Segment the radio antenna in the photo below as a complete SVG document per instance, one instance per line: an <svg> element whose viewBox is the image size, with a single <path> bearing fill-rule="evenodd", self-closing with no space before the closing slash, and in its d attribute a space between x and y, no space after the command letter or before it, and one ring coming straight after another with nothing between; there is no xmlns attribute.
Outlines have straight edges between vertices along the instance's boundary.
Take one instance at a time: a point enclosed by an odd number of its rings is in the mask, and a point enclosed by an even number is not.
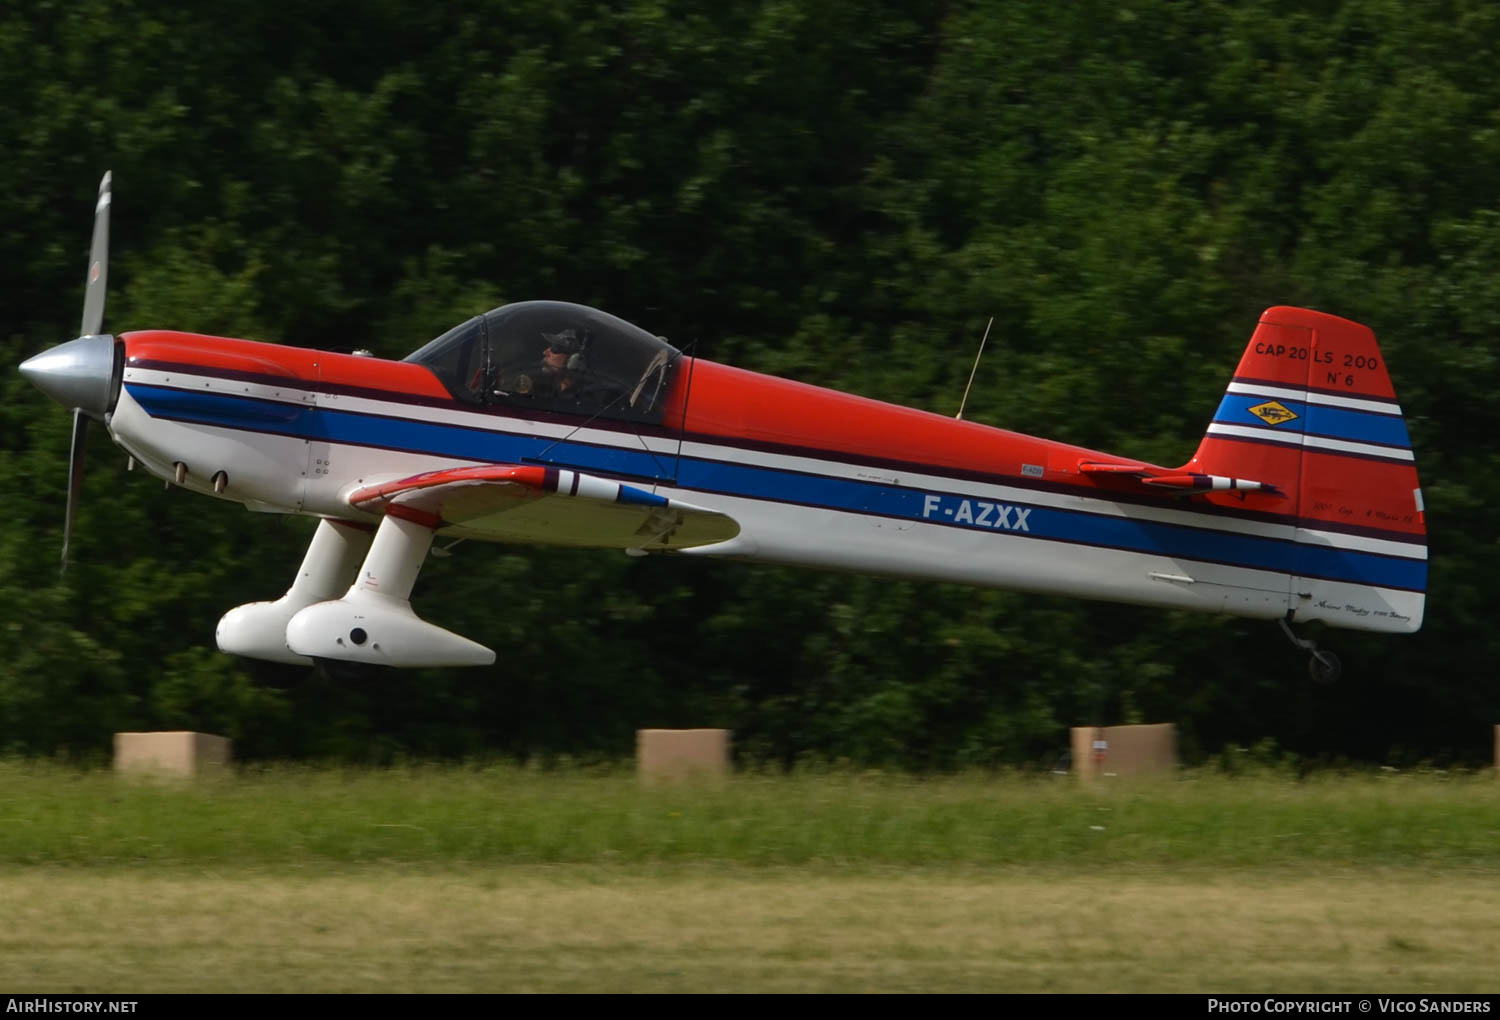
<svg viewBox="0 0 1500 1020"><path fill-rule="evenodd" d="M961 420L968 396L988 335L993 324L993 315L989 320L976 356L961 402L956 419Z"/></svg>

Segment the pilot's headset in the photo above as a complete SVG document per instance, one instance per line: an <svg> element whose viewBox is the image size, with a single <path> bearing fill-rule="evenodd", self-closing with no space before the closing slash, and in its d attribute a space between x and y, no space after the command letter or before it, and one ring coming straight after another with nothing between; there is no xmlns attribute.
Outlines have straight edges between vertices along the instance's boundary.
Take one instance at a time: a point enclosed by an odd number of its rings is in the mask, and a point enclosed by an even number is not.
<svg viewBox="0 0 1500 1020"><path fill-rule="evenodd" d="M567 362L567 369L573 372L584 372L587 368L587 353L591 338L590 331L581 328L574 331L579 346L579 350L570 355Z"/></svg>

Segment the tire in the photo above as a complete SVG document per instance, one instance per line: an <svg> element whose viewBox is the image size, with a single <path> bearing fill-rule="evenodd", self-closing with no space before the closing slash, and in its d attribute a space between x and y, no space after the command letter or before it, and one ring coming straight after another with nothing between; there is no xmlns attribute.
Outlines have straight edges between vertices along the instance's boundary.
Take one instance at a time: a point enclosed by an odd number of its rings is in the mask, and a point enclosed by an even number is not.
<svg viewBox="0 0 1500 1020"><path fill-rule="evenodd" d="M1319 650L1311 654L1308 663L1309 675L1315 683L1326 685L1334 683L1342 676L1342 665L1339 659L1334 653L1324 650Z"/></svg>

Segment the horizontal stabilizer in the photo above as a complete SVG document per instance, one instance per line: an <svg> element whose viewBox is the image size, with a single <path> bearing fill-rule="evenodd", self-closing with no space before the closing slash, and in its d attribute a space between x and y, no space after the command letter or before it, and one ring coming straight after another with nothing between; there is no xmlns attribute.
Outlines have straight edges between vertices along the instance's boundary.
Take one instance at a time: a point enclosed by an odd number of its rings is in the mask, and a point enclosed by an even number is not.
<svg viewBox="0 0 1500 1020"><path fill-rule="evenodd" d="M1145 465L1082 461L1078 466L1082 473L1114 478L1128 485L1170 494L1189 496L1213 492L1257 492L1284 499L1287 495L1274 484L1241 478L1195 472L1169 471Z"/></svg>

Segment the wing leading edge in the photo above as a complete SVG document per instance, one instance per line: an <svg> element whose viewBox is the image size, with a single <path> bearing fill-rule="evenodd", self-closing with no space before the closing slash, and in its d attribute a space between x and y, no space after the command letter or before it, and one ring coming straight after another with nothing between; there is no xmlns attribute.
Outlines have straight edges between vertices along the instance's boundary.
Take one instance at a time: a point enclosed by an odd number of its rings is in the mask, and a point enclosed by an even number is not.
<svg viewBox="0 0 1500 1020"><path fill-rule="evenodd" d="M534 465L487 465L431 472L357 489L347 497L351 507L367 512L388 514L413 520L451 536L496 541L654 551L685 549L723 542L740 534L740 524L725 514L664 497L630 485L570 470Z"/></svg>

